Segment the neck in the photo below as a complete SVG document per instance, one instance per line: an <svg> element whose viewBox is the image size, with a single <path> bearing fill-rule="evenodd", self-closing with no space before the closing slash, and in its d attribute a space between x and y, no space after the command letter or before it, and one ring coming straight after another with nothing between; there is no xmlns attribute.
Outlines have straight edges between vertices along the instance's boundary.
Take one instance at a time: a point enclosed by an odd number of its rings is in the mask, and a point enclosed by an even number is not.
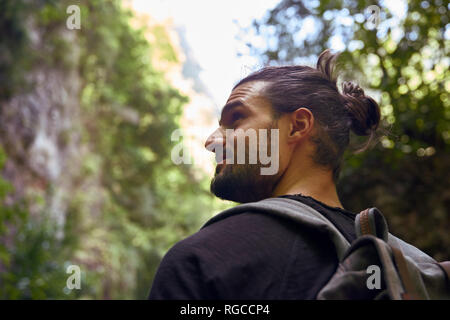
<svg viewBox="0 0 450 320"><path fill-rule="evenodd" d="M332 171L326 171L316 166L311 166L300 168L294 168L293 166L289 166L285 171L279 182L272 193L272 197L275 197L283 195L289 195L300 194L311 197L324 203L332 207L338 207L344 209L338 197L335 184L332 179Z"/></svg>

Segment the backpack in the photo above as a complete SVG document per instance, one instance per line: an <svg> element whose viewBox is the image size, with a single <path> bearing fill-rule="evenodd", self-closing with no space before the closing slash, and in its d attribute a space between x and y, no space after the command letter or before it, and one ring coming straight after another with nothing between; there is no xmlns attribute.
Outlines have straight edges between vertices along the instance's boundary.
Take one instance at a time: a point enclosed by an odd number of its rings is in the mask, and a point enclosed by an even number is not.
<svg viewBox="0 0 450 320"><path fill-rule="evenodd" d="M203 227L227 216L250 211L262 212L286 218L292 221L314 229L326 236L334 245L339 262L337 269L328 282L318 293L317 299L368 299L385 300L450 299L450 261L438 263L432 258L423 252L389 233L387 223L381 212L375 207L364 210L356 216L355 223L356 239L350 244L333 224L319 212L307 205L295 200L286 198L268 198L257 202L241 204L220 213L208 221Z"/></svg>

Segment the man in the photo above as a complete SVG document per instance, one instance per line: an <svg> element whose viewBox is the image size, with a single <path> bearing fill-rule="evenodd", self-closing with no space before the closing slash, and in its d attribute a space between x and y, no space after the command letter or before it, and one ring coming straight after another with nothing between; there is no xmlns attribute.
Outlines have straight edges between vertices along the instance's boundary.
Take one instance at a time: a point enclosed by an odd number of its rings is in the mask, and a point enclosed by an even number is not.
<svg viewBox="0 0 450 320"><path fill-rule="evenodd" d="M359 86L345 81L341 94L338 90L333 69L337 56L326 50L319 57L316 68L300 66L266 67L241 80L234 88L222 112L219 127L206 141L205 147L219 154L219 160L210 190L218 197L240 203L253 202L272 197L284 197L299 201L317 210L333 223L350 243L354 238L354 214L345 210L338 197L335 185L340 171L342 156L349 143L350 130L359 135L369 135L372 139L380 121L380 111L376 102L365 94ZM314 299L319 291L327 282L337 268L338 259L332 244L317 232L283 219L258 212L245 212L217 219L186 239L177 243L164 257L157 272L148 299ZM263 164L260 150L257 163L250 163L252 142L247 133L252 131L257 132L257 145L261 148L262 135L268 132L268 150L277 155L275 159L277 170L272 174L262 174L262 169L268 166ZM240 164L236 159L238 140L245 141L246 163ZM221 157L228 158L222 163ZM275 134L278 139L271 139Z"/></svg>

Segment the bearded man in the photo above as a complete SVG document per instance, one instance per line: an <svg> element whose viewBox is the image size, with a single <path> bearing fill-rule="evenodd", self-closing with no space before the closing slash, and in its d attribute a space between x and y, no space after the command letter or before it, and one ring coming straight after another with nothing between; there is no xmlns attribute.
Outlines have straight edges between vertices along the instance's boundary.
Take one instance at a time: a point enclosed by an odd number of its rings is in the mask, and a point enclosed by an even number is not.
<svg viewBox="0 0 450 320"><path fill-rule="evenodd" d="M218 163L211 185L211 192L220 198L244 204L271 198L287 198L301 202L318 211L334 225L350 243L356 238L354 227L355 214L346 210L340 202L336 188L344 152L348 146L350 131L373 138L380 121L380 110L378 104L354 83L344 81L341 93L338 89L334 69L337 56L326 49L319 57L316 68L305 66L266 67L241 80L233 89L222 112L219 127L206 141L205 147L218 155ZM280 217L255 211L226 215L215 216L196 233L176 244L164 257L154 279L148 299L314 299L319 291L336 271L339 261L332 244L318 232L293 223ZM239 150L239 141L245 141L245 151ZM245 155L245 162L238 161L239 155Z"/></svg>

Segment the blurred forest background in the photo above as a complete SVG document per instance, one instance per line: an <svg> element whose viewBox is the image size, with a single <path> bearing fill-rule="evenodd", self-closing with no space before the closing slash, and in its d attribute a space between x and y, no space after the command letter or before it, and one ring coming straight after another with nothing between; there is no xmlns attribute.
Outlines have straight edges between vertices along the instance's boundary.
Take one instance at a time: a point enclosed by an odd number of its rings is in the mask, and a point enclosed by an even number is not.
<svg viewBox="0 0 450 320"><path fill-rule="evenodd" d="M195 232L209 217L230 205L213 198L209 193L209 178L192 165L175 165L171 160L171 133L181 126L183 111L190 98L174 87L166 77L167 70L182 63L164 27L138 24L133 12L120 1L108 0L76 1L81 9L81 30L68 30L66 8L74 1L35 0L0 0L0 299L143 299L147 296L154 274L162 256L174 243ZM449 6L442 1L408 1L403 16L395 15L379 1L314 1L283 0L249 28L243 29L237 40L246 43L249 54L258 58L262 65L311 62L326 48L341 44L343 77L359 81L381 104L385 133L372 150L359 154L348 153L338 186L339 195L346 209L356 212L374 205L385 213L393 233L417 246L439 260L450 259L450 100L449 57L450 41ZM82 290L66 290L66 267L72 264L80 265L82 272ZM366 8L375 3L381 8L378 28L369 28Z"/></svg>

